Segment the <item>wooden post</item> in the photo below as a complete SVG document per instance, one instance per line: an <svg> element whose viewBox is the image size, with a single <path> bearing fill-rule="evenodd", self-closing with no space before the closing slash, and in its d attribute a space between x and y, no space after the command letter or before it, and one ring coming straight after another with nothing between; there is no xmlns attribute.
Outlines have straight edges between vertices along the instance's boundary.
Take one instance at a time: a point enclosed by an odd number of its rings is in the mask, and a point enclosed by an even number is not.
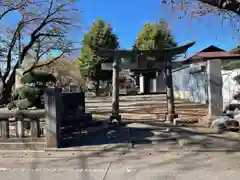
<svg viewBox="0 0 240 180"><path fill-rule="evenodd" d="M110 117L110 122L114 121L112 120L117 120L119 123L121 120L121 116L119 114L119 72L120 70L119 65L120 61L119 57L117 57L115 56L113 64L112 74L113 72L112 79L112 115Z"/></svg>
<svg viewBox="0 0 240 180"><path fill-rule="evenodd" d="M40 136L40 123L39 118L32 118L31 121L31 137L34 138L39 138Z"/></svg>
<svg viewBox="0 0 240 180"><path fill-rule="evenodd" d="M0 126L1 124L0 128L1 128L0 134L1 132L1 138L6 139L4 138L9 138L9 122L8 118L4 119L1 119L0 124L1 122Z"/></svg>
<svg viewBox="0 0 240 180"><path fill-rule="evenodd" d="M24 137L25 133L24 132L24 117L20 115L16 117L16 136L21 138Z"/></svg>
<svg viewBox="0 0 240 180"><path fill-rule="evenodd" d="M171 59L167 59L166 67L165 71L166 79L166 85L167 107L167 111L166 120L167 122L171 122L172 123L174 118L178 117L177 116L175 113L174 98L173 82L172 77L172 61Z"/></svg>

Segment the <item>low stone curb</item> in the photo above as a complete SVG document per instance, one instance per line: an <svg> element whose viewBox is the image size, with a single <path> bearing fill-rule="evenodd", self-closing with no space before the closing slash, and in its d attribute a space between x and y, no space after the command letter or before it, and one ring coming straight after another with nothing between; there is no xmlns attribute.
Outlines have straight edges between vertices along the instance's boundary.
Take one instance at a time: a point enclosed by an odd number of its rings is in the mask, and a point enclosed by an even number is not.
<svg viewBox="0 0 240 180"><path fill-rule="evenodd" d="M77 151L84 151L82 152L87 151L85 152L90 151L97 151L95 152L102 151L124 151L129 150L129 146L128 143L121 143L119 144L110 144L94 146L84 146L78 147L62 148L47 148L46 147L45 152L60 152ZM122 147L125 146L127 147Z"/></svg>
<svg viewBox="0 0 240 180"><path fill-rule="evenodd" d="M45 148L46 153L47 152L56 151L54 152L61 151L61 152L68 151L107 151L115 146L118 147L128 143L127 148L129 148L132 146L128 144L130 143L129 142L127 143L121 143L114 145L116 144L108 144L93 146L82 146L78 147L60 148ZM87 128L87 132L92 133L93 133L104 130L116 127L119 127L113 124L109 124L108 121L103 121L103 125L101 126ZM111 151L113 151L112 149Z"/></svg>
<svg viewBox="0 0 240 180"><path fill-rule="evenodd" d="M0 140L0 152L1 150L6 151L25 151L37 151L41 150L52 151L57 151L57 148L47 148L46 150L46 142L42 139L46 139L44 137L42 138L36 139L26 138L20 139L16 138L12 138L5 140L4 139ZM90 127L85 130L89 133L92 133L97 132L102 130L112 128L116 126L114 125L108 124L108 121L106 120L101 120L103 121L103 125L95 127ZM98 148L94 147L89 147L89 150L99 149L99 146ZM72 151L75 151L76 149L72 149ZM85 146L85 152L87 148ZM103 149L101 148L100 148L101 150ZM67 148L62 148L65 149ZM76 148L78 149L80 148Z"/></svg>

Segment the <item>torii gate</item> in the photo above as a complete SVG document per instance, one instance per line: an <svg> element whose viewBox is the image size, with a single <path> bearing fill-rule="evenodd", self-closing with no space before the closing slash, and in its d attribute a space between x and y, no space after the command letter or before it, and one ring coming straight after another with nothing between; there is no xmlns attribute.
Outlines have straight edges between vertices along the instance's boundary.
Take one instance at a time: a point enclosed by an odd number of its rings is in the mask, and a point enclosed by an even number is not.
<svg viewBox="0 0 240 180"><path fill-rule="evenodd" d="M119 69L120 59L123 58L134 58L137 56L154 57L161 58L164 63L163 67L159 67L159 70L165 70L166 84L167 102L168 106L167 110L166 121L173 122L173 119L179 115L175 114L174 97L172 78L172 58L176 55L185 53L188 49L189 48L195 44L195 40L193 42L185 44L181 46L172 48L168 48L151 50L117 50L107 49L96 47L92 47L92 49L97 56L106 57L114 57L113 67L112 69L113 73L112 80L112 114L110 117L110 121L111 123L114 119L121 123L121 116L119 113Z"/></svg>

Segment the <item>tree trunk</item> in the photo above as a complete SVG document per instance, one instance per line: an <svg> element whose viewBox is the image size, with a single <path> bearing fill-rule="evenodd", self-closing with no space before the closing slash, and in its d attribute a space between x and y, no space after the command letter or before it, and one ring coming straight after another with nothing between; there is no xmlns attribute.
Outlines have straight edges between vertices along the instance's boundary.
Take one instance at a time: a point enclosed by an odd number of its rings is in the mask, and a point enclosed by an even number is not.
<svg viewBox="0 0 240 180"><path fill-rule="evenodd" d="M0 105L3 105L8 103L10 99L13 85L14 85L15 81L15 79L16 69L14 68L7 82L3 84L3 88L0 98Z"/></svg>

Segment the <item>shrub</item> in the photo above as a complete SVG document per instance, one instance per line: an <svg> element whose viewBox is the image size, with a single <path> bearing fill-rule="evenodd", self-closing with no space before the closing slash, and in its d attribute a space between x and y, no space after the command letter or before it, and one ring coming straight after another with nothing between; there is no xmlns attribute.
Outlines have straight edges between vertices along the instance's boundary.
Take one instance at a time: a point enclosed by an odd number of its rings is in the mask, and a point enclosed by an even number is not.
<svg viewBox="0 0 240 180"><path fill-rule="evenodd" d="M50 74L43 72L31 72L26 74L25 74L23 78L24 86L17 89L12 92L11 97L12 102L8 104L8 108L10 109L14 108L25 109L35 106L36 108L40 109L44 108L44 105L41 100L45 90L47 83L52 82L56 82L56 78L51 74Z"/></svg>
<svg viewBox="0 0 240 180"><path fill-rule="evenodd" d="M50 82L54 82L55 84L56 80L56 77L55 79L54 75L44 72L38 71L32 71L34 72L30 72L24 75L23 79L22 79L24 84L28 84L32 83L34 84L39 83L43 83L43 87L46 83Z"/></svg>
<svg viewBox="0 0 240 180"><path fill-rule="evenodd" d="M16 107L21 110L25 110L32 106L31 102L27 99L20 99L22 100L17 100L16 103Z"/></svg>

